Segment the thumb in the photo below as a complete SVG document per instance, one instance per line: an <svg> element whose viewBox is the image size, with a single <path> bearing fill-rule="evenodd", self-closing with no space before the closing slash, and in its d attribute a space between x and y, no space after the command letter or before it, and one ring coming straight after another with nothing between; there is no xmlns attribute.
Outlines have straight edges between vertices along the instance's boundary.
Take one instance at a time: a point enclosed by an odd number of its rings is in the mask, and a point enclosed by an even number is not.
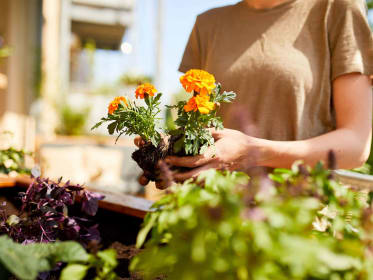
<svg viewBox="0 0 373 280"><path fill-rule="evenodd" d="M218 140L222 138L224 134L224 129L209 128L209 130L211 134L214 139L214 140Z"/></svg>

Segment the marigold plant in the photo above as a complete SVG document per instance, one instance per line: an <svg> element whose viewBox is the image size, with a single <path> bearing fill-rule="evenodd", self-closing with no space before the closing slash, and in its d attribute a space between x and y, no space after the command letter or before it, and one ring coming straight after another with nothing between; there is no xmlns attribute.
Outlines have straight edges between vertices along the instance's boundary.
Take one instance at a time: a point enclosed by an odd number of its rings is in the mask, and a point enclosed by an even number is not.
<svg viewBox="0 0 373 280"><path fill-rule="evenodd" d="M222 91L220 85L215 83L215 77L211 74L205 71L196 69L192 69L180 78L180 81L185 90L193 94L188 101L182 101L174 106L167 107L177 109L177 118L175 121L177 128L172 130L162 129L158 125L160 109L159 110L161 93L157 94L157 90L153 85L146 83L138 86L135 92L136 99L141 99L145 101L146 106L141 106L130 100L123 97L117 97L109 104L107 117L102 118L92 129L96 128L104 123L108 122L108 128L109 134L119 133L118 139L122 134L129 135L139 135L144 140L145 144L138 150L133 153L132 157L144 171L145 176L150 180L159 180L158 161L163 159L168 155L196 155L203 152L210 146L215 143L209 128L223 129L222 120L217 115L217 111L221 102L231 102L235 97L235 93Z"/></svg>
<svg viewBox="0 0 373 280"><path fill-rule="evenodd" d="M230 92L222 91L221 84L215 84L215 79L213 75L201 70L189 70L180 80L182 84L187 91L193 89L193 96L187 102L183 101L169 108L176 108L178 112L178 116L175 122L179 128L169 132L175 140L173 147L173 153L183 155L192 155L203 154L209 146L213 145L214 141L209 128L223 129L223 124L221 119L217 114L220 103L229 103L233 101L236 95L234 92ZM189 80L189 85L184 81ZM214 83L212 88L212 81Z"/></svg>
<svg viewBox="0 0 373 280"><path fill-rule="evenodd" d="M123 96L114 98L114 100L108 105L108 115L95 125L92 129L95 129L105 123L109 122L107 129L111 136L115 132L119 133L117 139L124 134L129 136L132 135L139 135L146 141L150 142L156 147L161 139L158 124L158 115L160 111L159 107L160 103L161 93L155 95L156 91L153 85L148 84L138 85L136 92L136 97L139 97L145 101L146 106L141 106L132 101L128 100Z"/></svg>

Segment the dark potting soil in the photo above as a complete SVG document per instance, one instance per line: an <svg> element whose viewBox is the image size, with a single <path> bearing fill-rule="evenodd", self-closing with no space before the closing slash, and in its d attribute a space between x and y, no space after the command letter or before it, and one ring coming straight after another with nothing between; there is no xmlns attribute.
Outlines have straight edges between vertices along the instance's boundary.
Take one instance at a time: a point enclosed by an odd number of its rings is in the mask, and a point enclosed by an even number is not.
<svg viewBox="0 0 373 280"><path fill-rule="evenodd" d="M168 155L179 156L186 156L186 155L183 149L179 152L175 152L175 148L182 139L180 134L176 136L166 137L165 136L156 148L151 142L147 143L132 153L132 158L144 172L144 175L148 180L160 183L156 188L163 189L168 187L167 181L172 181L172 178L163 178L165 174L161 175L165 171L157 164L165 159ZM175 167L167 166L171 171L185 172L190 170L190 168L182 167Z"/></svg>
<svg viewBox="0 0 373 280"><path fill-rule="evenodd" d="M135 275L131 275L128 269L130 261L139 251L135 246L137 234L142 223L142 219L128 216L102 209L100 209L94 219L99 225L99 230L102 238L101 243L102 248L114 248L117 252L118 265L115 271L120 279L132 279L137 280L142 279Z"/></svg>

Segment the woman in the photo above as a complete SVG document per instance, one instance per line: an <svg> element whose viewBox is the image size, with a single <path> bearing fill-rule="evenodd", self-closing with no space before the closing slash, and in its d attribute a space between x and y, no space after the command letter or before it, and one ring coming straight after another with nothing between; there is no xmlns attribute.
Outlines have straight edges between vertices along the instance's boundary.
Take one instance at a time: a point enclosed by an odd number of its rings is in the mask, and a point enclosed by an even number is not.
<svg viewBox="0 0 373 280"><path fill-rule="evenodd" d="M221 82L225 89L234 91L238 94L235 102L222 110L222 115L226 129L212 132L216 141L215 146L203 155L192 157L170 157L166 160L170 165L194 168L191 171L175 174L175 179L181 181L198 175L201 171L211 168L224 168L232 170L242 170L249 164L268 167L290 167L295 160L303 159L306 164L312 165L321 160L325 160L330 149L335 152L339 168L352 168L360 166L367 160L370 150L372 115L372 102L371 81L369 76L373 74L373 44L372 35L366 17L366 9L364 0L246 0L233 5L210 10L198 16L185 51L179 70L184 72L192 68L203 69L215 75L217 81ZM248 130L242 127L242 122L238 121L237 108L237 103L242 107Z"/></svg>

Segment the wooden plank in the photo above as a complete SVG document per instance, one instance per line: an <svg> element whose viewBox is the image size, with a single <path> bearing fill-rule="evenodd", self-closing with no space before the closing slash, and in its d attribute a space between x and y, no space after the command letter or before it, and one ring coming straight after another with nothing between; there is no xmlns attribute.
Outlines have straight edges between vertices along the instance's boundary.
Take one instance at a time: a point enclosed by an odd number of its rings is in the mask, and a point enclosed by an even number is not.
<svg viewBox="0 0 373 280"><path fill-rule="evenodd" d="M16 180L15 178L5 177L0 177L0 188L4 188L13 187L16 185Z"/></svg>
<svg viewBox="0 0 373 280"><path fill-rule="evenodd" d="M142 218L150 211L151 206L154 202L143 198L132 195L121 194L115 193L105 192L88 187L86 187L87 190L99 193L105 196L104 200L99 202L99 206L100 208L124 214L135 217ZM15 181L15 185L21 187L28 187L32 182L32 178L24 176L22 177L17 177Z"/></svg>
<svg viewBox="0 0 373 280"><path fill-rule="evenodd" d="M147 213L151 211L151 207L154 202L143 198L130 195L113 193L98 191L94 190L96 189L87 188L88 190L100 193L106 197L101 201L99 203L99 207L105 209L115 212L117 212L139 218L144 218Z"/></svg>

